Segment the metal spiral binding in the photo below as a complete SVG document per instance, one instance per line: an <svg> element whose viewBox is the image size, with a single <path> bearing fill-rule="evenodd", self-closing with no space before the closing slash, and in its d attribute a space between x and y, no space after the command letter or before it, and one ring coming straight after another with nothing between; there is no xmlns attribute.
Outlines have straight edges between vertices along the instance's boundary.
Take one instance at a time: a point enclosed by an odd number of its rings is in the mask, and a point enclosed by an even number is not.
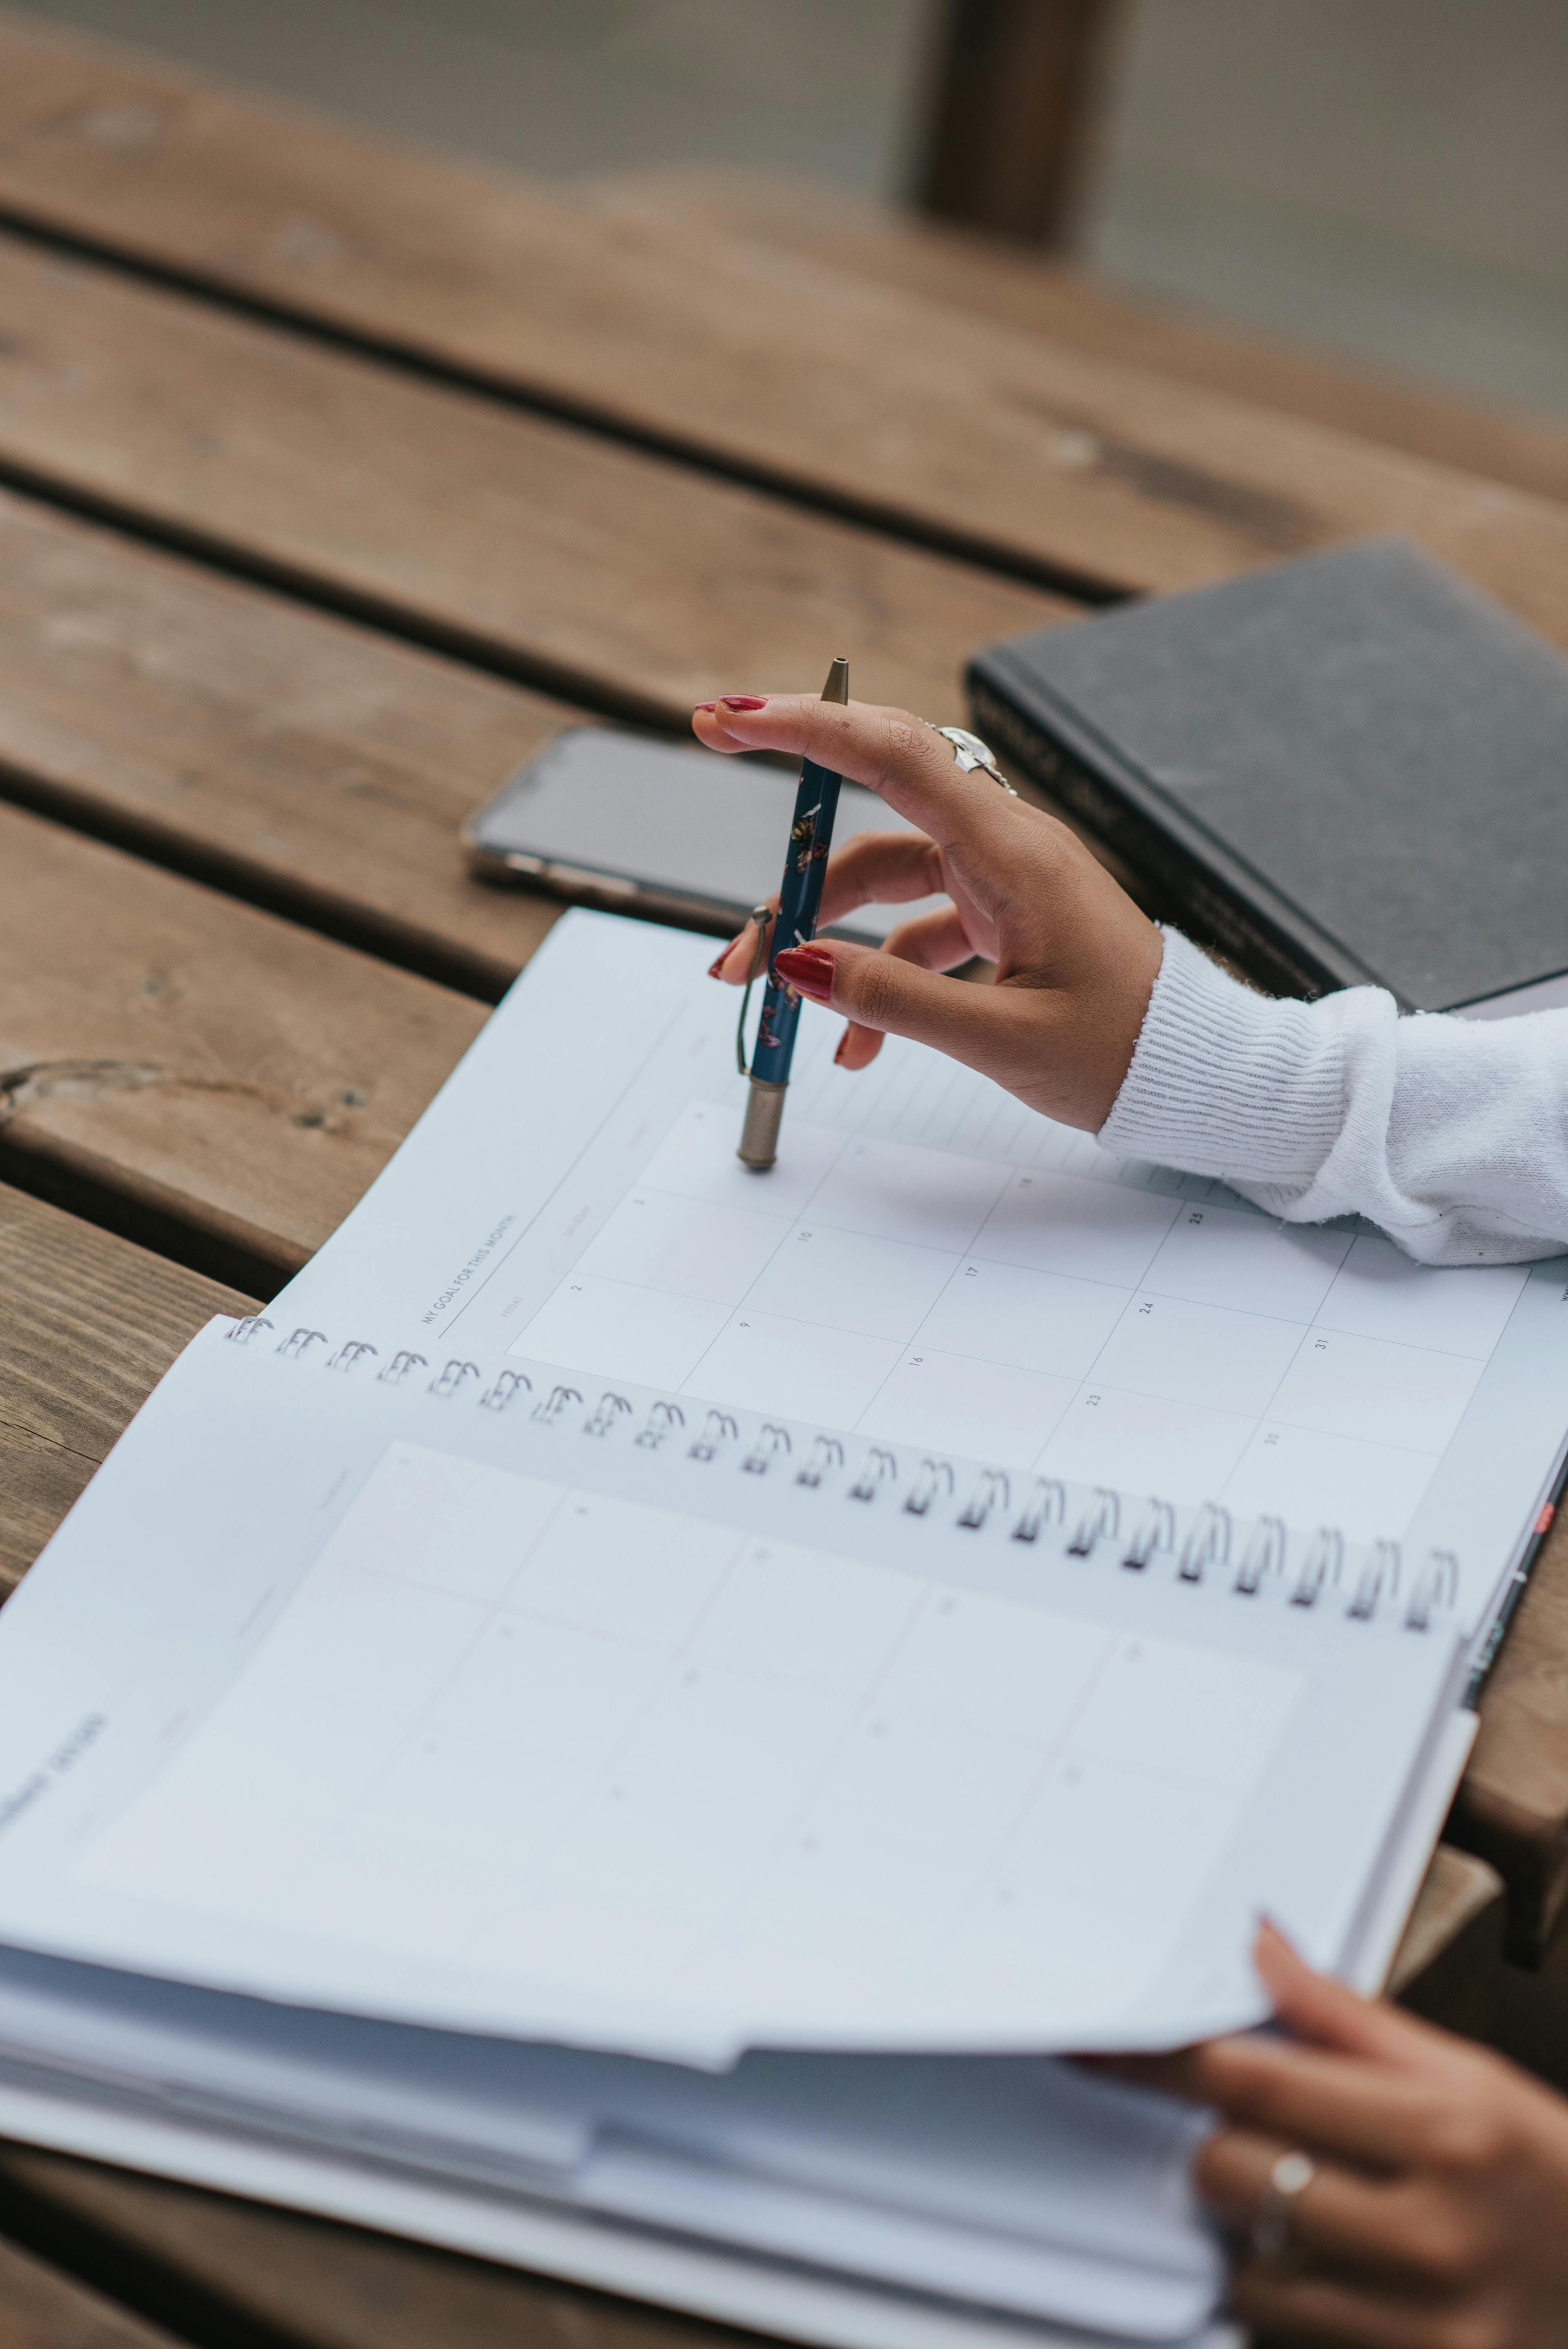
<svg viewBox="0 0 1568 2349"><path fill-rule="evenodd" d="M1460 1570L1455 1552L1433 1548L1414 1579L1408 1578L1398 1542L1378 1538L1359 1567L1344 1612L1349 1619L1370 1622L1405 1598L1401 1624L1418 1632L1458 1606ZM1308 1609L1339 1589L1346 1572L1346 1538L1339 1527L1319 1526L1290 1581L1288 1530L1281 1518L1264 1516L1254 1523L1229 1588L1237 1595L1255 1598L1270 1584L1288 1585L1288 1604ZM1194 1585L1230 1562L1233 1531L1230 1513L1217 1502L1204 1502L1192 1516L1177 1563L1177 1578ZM1064 1547L1067 1556L1089 1558L1103 1545L1119 1543L1127 1503L1116 1488L1096 1487ZM1119 1559L1125 1568L1145 1571L1158 1554L1176 1548L1176 1509L1152 1496L1141 1502ZM326 1333L301 1325L271 1349L284 1360L310 1361L343 1376L380 1357L368 1340L346 1340L323 1357L314 1350L330 1347ZM1008 1537L1027 1546L1067 1521L1067 1490L1057 1477L1037 1476ZM1012 1479L1000 1468L982 1468L953 1525L975 1531L1012 1506ZM924 1454L903 1502L903 1512L924 1519L956 1493L954 1466L938 1455ZM845 1495L865 1504L899 1483L898 1457L887 1446L872 1444ZM844 1447L838 1438L818 1432L793 1481L816 1490L845 1465ZM733 1415L710 1406L686 1453L692 1460L710 1464L739 1433ZM788 1428L764 1421L739 1464L743 1472L760 1476L793 1449ZM652 1402L634 1443L655 1451L687 1423L679 1403L662 1398ZM534 1389L527 1372L508 1366L477 1397L480 1407L500 1414ZM426 1384L430 1396L448 1401L469 1392L484 1374L473 1361L453 1357ZM583 1433L603 1439L634 1414L630 1399L607 1389L583 1423ZM427 1356L404 1348L375 1371L377 1382L397 1387L430 1367ZM577 1388L557 1383L531 1412L534 1421L551 1426L583 1397ZM228 1341L245 1347L275 1329L272 1319L261 1314L241 1318L224 1333Z"/></svg>
<svg viewBox="0 0 1568 2349"><path fill-rule="evenodd" d="M896 1459L884 1448L872 1446L868 1452L854 1483L849 1487L848 1497L865 1503L872 1501L882 1482L895 1482L897 1475Z"/></svg>
<svg viewBox="0 0 1568 2349"><path fill-rule="evenodd" d="M1119 1534L1120 1516L1120 1496L1113 1488L1097 1488L1068 1546L1068 1554L1077 1557L1090 1557L1101 1539L1115 1541Z"/></svg>
<svg viewBox="0 0 1568 2349"><path fill-rule="evenodd" d="M1295 1607L1309 1608L1316 1603L1326 1586L1337 1587L1343 1568L1344 1537L1336 1527L1321 1527L1313 1538L1291 1594L1290 1604Z"/></svg>
<svg viewBox="0 0 1568 2349"><path fill-rule="evenodd" d="M1424 1632L1429 1629L1434 1612L1451 1611L1457 1607L1459 1588L1459 1562L1453 1551L1433 1549L1416 1580L1403 1619L1407 1629Z"/></svg>
<svg viewBox="0 0 1568 2349"><path fill-rule="evenodd" d="M1267 1516L1259 1519L1252 1533L1232 1588L1241 1596L1256 1596L1267 1581L1284 1573L1287 1550L1285 1526L1278 1517Z"/></svg>
<svg viewBox="0 0 1568 2349"><path fill-rule="evenodd" d="M1393 1602L1398 1596L1402 1565L1400 1545L1391 1540L1380 1539L1374 1542L1373 1555L1363 1566L1346 1613L1357 1620L1372 1620L1385 1601Z"/></svg>
<svg viewBox="0 0 1568 2349"><path fill-rule="evenodd" d="M316 1343L325 1344L328 1342L324 1332L301 1327L294 1330L290 1336L283 1340L274 1350L284 1359L300 1360L308 1356L310 1348Z"/></svg>
<svg viewBox="0 0 1568 2349"><path fill-rule="evenodd" d="M689 1447L688 1457L700 1462L712 1463L724 1442L738 1440L737 1423L731 1416L711 1408L707 1414L701 1432Z"/></svg>
<svg viewBox="0 0 1568 2349"><path fill-rule="evenodd" d="M764 1423L741 1464L743 1472L758 1475L766 1474L775 1457L781 1453L788 1456L792 1449L791 1440L786 1428L772 1423Z"/></svg>
<svg viewBox="0 0 1568 2349"><path fill-rule="evenodd" d="M1066 1499L1063 1485L1056 1479L1043 1477L1037 1480L1034 1491L1013 1529L1011 1539L1031 1544L1037 1541L1045 1526L1058 1525L1065 1519Z"/></svg>
<svg viewBox="0 0 1568 2349"><path fill-rule="evenodd" d="M582 1393L573 1388L558 1384L552 1388L549 1396L537 1404L531 1415L535 1422L547 1425L553 1424L566 1407L583 1401Z"/></svg>
<svg viewBox="0 0 1568 2349"><path fill-rule="evenodd" d="M636 1446L649 1450L656 1450L675 1429L685 1427L685 1416L679 1406L671 1402L659 1400L651 1406L646 1421L634 1439Z"/></svg>
<svg viewBox="0 0 1568 2349"><path fill-rule="evenodd" d="M923 1458L903 1505L903 1512L920 1516L926 1516L939 1495L951 1499L954 1487L954 1474L948 1463L927 1456Z"/></svg>
<svg viewBox="0 0 1568 2349"><path fill-rule="evenodd" d="M955 1522L958 1527L969 1530L978 1530L983 1527L991 1510L995 1506L1005 1510L1010 1506L1010 1482L1004 1471L987 1469L982 1473Z"/></svg>
<svg viewBox="0 0 1568 2349"><path fill-rule="evenodd" d="M1175 1531L1174 1511L1169 1504L1151 1498L1148 1503L1143 1516L1123 1554L1121 1563L1126 1569L1145 1570L1156 1551L1171 1549L1174 1546Z"/></svg>
<svg viewBox="0 0 1568 2349"><path fill-rule="evenodd" d="M842 1467L844 1456L841 1444L832 1438L820 1433L815 1438L809 1456L796 1475L795 1483L811 1489L819 1488L829 1473Z"/></svg>
<svg viewBox="0 0 1568 2349"><path fill-rule="evenodd" d="M1228 1511L1216 1503L1206 1502L1202 1506L1183 1544L1178 1572L1180 1579L1191 1583L1201 1582L1210 1566L1222 1566L1228 1562L1232 1537L1232 1523Z"/></svg>
<svg viewBox="0 0 1568 2349"><path fill-rule="evenodd" d="M274 1326L271 1319L262 1314L241 1318L225 1334L226 1341L242 1346L250 1344L262 1331L272 1330Z"/></svg>

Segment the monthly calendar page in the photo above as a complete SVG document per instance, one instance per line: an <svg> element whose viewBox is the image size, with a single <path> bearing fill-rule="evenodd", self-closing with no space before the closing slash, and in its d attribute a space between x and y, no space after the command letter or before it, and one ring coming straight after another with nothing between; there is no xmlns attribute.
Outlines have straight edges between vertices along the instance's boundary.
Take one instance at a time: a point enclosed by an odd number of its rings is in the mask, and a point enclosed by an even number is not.
<svg viewBox="0 0 1568 2349"><path fill-rule="evenodd" d="M577 1379L618 1379L711 1403L786 1414L869 1438L1188 1506L1217 1501L1233 1516L1456 1551L1464 1566L1467 1611L1477 1619L1553 1484L1568 1418L1568 1265L1431 1270L1367 1228L1283 1225L1216 1182L1117 1158L943 1056L891 1038L870 1071L848 1075L831 1063L840 1022L806 1005L778 1165L758 1175L734 1156L745 1087L735 1070L735 997L703 978L705 941L579 914L564 922L362 1207L279 1302L283 1312L404 1338L434 1359L494 1350Z"/></svg>
<svg viewBox="0 0 1568 2349"><path fill-rule="evenodd" d="M1404 1533L1529 1278L1525 1268L1492 1268L1445 1282L1367 1233L1285 1228L1240 1203L1190 1196L1137 1169L1132 1175L1060 1128L1032 1136L1038 1154L1026 1165L795 1121L784 1165L760 1181L735 1159L732 1106L695 1101L513 1343L516 1354L888 1439L1188 1504L1219 1498L1240 1516L1334 1522L1357 1539Z"/></svg>
<svg viewBox="0 0 1568 2349"><path fill-rule="evenodd" d="M709 2059L748 2044L995 2048L1168 2044L1256 2011L1249 1950L1260 1907L1283 1919L1322 1962L1341 1961L1455 1693L1453 1631L1295 1610L1282 1591L1243 1604L1220 1577L1193 1587L1014 1537L1010 1513L976 1532L729 1458L705 1464L684 1442L646 1448L582 1413L541 1417L492 1364L483 1401L428 1380L386 1386L361 1363L234 1341L219 1323L188 1352L87 1495L0 1625L0 1939L309 2003Z"/></svg>

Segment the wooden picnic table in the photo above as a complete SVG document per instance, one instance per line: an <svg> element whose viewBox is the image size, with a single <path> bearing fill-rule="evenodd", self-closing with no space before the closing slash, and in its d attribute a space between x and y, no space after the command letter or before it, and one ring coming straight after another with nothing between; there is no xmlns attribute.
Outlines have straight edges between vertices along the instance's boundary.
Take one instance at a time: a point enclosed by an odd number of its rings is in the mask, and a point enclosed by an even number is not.
<svg viewBox="0 0 1568 2349"><path fill-rule="evenodd" d="M165 1366L211 1312L251 1310L318 1247L385 1161L556 917L552 901L467 878L456 825L562 724L613 718L674 731L715 690L795 687L844 650L861 694L960 720L962 659L983 641L1392 526L1411 533L1563 645L1568 632L1568 452L1552 434L1289 361L1123 306L1070 279L820 201L709 179L547 192L472 167L407 154L0 13L0 1588L19 1577ZM602 2349L713 2337L720 2329L428 2250L17 2147L0 2148L0 2341L429 2348L518 2336ZM1395 1971L1400 1995L1462 2028L1484 2025L1505 1922L1516 1957L1538 1961L1568 1900L1568 1543L1551 1539L1485 1699L1480 1741Z"/></svg>

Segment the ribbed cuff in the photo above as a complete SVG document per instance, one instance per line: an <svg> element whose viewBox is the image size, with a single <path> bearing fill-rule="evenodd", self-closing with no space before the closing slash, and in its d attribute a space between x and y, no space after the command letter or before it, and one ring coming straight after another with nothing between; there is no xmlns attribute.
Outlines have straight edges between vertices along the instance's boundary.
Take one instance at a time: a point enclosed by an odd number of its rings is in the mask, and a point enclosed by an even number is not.
<svg viewBox="0 0 1568 2349"><path fill-rule="evenodd" d="M1335 997L1315 1006L1261 996L1221 970L1177 930L1165 928L1163 958L1127 1077L1098 1140L1108 1151L1192 1172L1271 1185L1310 1180L1327 1159L1341 1131L1345 1112L1345 1040Z"/></svg>

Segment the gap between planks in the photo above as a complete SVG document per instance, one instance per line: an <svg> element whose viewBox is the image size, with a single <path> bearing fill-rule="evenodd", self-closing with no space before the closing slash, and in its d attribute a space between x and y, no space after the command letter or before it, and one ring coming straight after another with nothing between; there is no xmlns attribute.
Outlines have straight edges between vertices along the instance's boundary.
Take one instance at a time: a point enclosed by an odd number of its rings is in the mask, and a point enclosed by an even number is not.
<svg viewBox="0 0 1568 2349"><path fill-rule="evenodd" d="M694 703L726 689L783 689L820 673L824 648L847 652L862 698L906 703L938 719L961 715L960 661L975 644L1073 616L1072 607L1037 590L656 460L562 425L431 386L77 262L65 264L0 236L0 480L105 523L586 707L668 730L686 725Z"/></svg>
<svg viewBox="0 0 1568 2349"><path fill-rule="evenodd" d="M1461 398L1424 383L1356 366L1318 347L1260 333L1196 309L971 230L926 219L815 182L777 179L723 166L675 165L607 176L589 183L593 203L631 218L664 219L785 252L832 270L884 283L951 311L950 332L962 336L965 312L1023 329L1078 350L1379 443L1386 448L1562 502L1568 501L1568 425Z"/></svg>
<svg viewBox="0 0 1568 2349"><path fill-rule="evenodd" d="M1568 636L1568 512L1544 499L971 314L955 334L953 310L792 254L665 219L629 218L493 173L401 151L11 17L0 25L0 199L37 224L449 367L633 435L671 435L701 457L894 523L957 533L988 556L1050 564L1054 575L1122 589L1171 591L1379 529L1405 529L1560 641Z"/></svg>
<svg viewBox="0 0 1568 2349"><path fill-rule="evenodd" d="M0 860L8 904L0 929L0 1174L253 1294L270 1295L316 1249L358 1199L484 1023L480 1003L16 809L0 806Z"/></svg>

